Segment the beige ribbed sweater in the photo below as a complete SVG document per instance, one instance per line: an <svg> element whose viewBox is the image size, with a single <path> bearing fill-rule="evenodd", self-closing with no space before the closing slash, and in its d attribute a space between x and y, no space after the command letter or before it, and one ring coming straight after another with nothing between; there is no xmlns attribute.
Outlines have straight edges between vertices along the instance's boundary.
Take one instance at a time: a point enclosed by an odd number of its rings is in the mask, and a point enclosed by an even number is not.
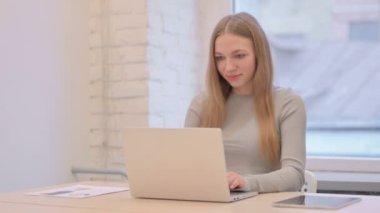
<svg viewBox="0 0 380 213"><path fill-rule="evenodd" d="M239 173L245 178L248 184L244 190L251 190L261 192L292 191L296 191L300 189L304 182L305 152L305 138L306 114L304 104L301 98L289 89L274 88L276 122L277 129L280 136L281 148L281 158L275 167L271 165L269 161L263 157L260 151L258 128L255 112L253 110L253 96L243 96L232 93L226 103L226 118L222 130L223 136L227 170ZM205 92L195 96L191 103L186 116L185 127L199 127L202 108L202 102L206 96Z"/></svg>

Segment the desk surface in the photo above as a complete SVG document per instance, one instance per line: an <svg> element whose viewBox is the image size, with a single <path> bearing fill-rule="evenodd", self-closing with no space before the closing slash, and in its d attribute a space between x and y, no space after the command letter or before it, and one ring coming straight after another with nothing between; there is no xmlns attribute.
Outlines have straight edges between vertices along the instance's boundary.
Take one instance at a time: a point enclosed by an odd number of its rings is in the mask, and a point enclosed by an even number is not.
<svg viewBox="0 0 380 213"><path fill-rule="evenodd" d="M207 213L217 212L220 213L229 213L276 212L284 213L293 212L306 213L311 212L315 213L320 212L326 212L326 210L310 209L282 208L277 208L270 206L273 202L292 197L302 193L296 192L289 192L261 194L255 197L232 203L220 203L187 201L162 200L152 199L136 199L131 197L129 191L122 192L81 199L51 197L45 196L35 196L25 195L26 192L39 191L44 189L34 189L10 193L0 194L0 208L2 213L5 212L59 212L77 213L88 212L92 213L105 212L123 212L150 213L154 212L177 213ZM357 196L362 198L361 202L351 205L335 211L340 213L363 212L369 213L372 212L377 212L380 207L380 197L376 196ZM104 183L85 183L88 184L99 184L104 185ZM126 186L122 184L115 184L118 186ZM334 195L335 196L348 196L346 195ZM328 194L319 194L325 196Z"/></svg>
<svg viewBox="0 0 380 213"><path fill-rule="evenodd" d="M69 207L53 206L40 205L32 204L12 203L0 202L0 212L3 213L27 213L31 212L36 213L105 213L103 212L112 213L120 213L124 212L125 213L125 211L106 211L102 209L98 209L78 208Z"/></svg>

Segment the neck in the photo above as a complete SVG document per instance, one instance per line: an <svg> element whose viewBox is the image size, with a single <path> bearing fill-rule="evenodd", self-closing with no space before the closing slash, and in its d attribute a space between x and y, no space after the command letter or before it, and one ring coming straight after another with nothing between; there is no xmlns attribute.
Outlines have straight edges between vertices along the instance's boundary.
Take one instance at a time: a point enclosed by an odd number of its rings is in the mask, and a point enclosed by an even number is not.
<svg viewBox="0 0 380 213"><path fill-rule="evenodd" d="M253 93L251 89L242 89L234 88L233 91L235 94L240 95L252 95Z"/></svg>

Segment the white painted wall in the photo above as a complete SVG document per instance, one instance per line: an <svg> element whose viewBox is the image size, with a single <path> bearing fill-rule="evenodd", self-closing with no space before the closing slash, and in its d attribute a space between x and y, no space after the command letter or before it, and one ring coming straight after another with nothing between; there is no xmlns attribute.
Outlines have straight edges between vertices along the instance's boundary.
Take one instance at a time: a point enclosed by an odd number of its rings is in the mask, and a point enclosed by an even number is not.
<svg viewBox="0 0 380 213"><path fill-rule="evenodd" d="M88 50L88 12L89 8L87 0L34 0L30 1L18 0L0 0L0 175L0 192L64 182L71 179L70 168L72 164L84 163L88 156L87 102L88 96L87 90Z"/></svg>
<svg viewBox="0 0 380 213"><path fill-rule="evenodd" d="M165 0L80 0L32 0L28 1L16 0L0 0L0 165L1 174L0 191L7 191L62 182L71 180L70 167L74 165L115 168L124 168L124 161L122 128L129 126L149 126L178 127L182 126L188 105L194 94L202 88L208 53L209 38L213 27L221 17L232 12L231 0L181 0L177 1Z"/></svg>

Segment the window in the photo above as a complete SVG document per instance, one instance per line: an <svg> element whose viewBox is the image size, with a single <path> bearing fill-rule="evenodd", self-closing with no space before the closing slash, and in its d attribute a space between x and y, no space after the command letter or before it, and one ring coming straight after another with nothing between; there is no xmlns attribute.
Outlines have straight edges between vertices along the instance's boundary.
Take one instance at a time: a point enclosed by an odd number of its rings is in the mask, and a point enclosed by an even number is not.
<svg viewBox="0 0 380 213"><path fill-rule="evenodd" d="M380 79L380 43L379 34L380 2L374 0L363 3L359 1L335 1L327 0L313 1L291 0L277 1L271 0L261 1L235 0L235 12L245 11L251 13L258 19L268 36L274 58L275 68L275 83L280 86L293 88L304 98L308 114L307 147L307 154L309 159L318 158L337 158L361 159L360 162L365 162L365 158L380 162L380 90L378 86ZM340 163L339 166L347 166L346 171L353 171L349 164ZM378 167L365 167L365 169L380 171Z"/></svg>
<svg viewBox="0 0 380 213"><path fill-rule="evenodd" d="M349 36L350 40L355 41L378 41L380 37L379 34L379 27L380 25L378 21L361 21L357 22L351 22L349 27L350 31L349 32Z"/></svg>

